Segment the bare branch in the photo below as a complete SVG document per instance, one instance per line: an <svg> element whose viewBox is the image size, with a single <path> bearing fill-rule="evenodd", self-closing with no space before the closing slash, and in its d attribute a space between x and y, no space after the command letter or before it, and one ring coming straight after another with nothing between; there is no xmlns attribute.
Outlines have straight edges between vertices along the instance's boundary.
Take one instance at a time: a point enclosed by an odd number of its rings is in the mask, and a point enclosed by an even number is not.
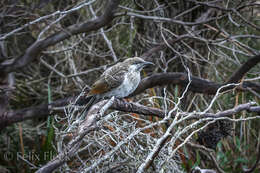
<svg viewBox="0 0 260 173"><path fill-rule="evenodd" d="M129 12L125 15L132 16L144 19L150 20L154 20L168 22L172 23L177 24L183 25L190 26L198 25L208 23L212 21L213 21L223 18L225 15L218 17L207 18L206 20L195 22L184 22L180 20L177 20L169 18L155 16L151 16L139 14L137 13Z"/></svg>
<svg viewBox="0 0 260 173"><path fill-rule="evenodd" d="M148 88L151 88L157 86L169 85L169 84L173 85L177 85L186 86L189 82L187 74L183 73L162 73L160 74L155 74L142 80L139 86L136 90L131 96L133 96L141 93ZM2 117L0 122L1 128L3 128L13 123L22 121L27 119L34 118L42 116L48 116L50 109L48 104L45 104L38 106L15 111L6 112ZM116 100L112 107L118 110L129 112L133 112L142 114L147 115L156 115L160 117L164 117L164 112L158 109L152 108L152 109L141 105L130 103L125 102L121 100ZM197 93L211 94L215 94L222 85L203 79L196 77L191 77L191 85L188 90ZM58 105L63 106L67 105L71 101L76 98L70 97L71 98L62 99L57 101L52 104L54 107ZM255 91L260 92L260 88L257 84L255 87L250 87ZM226 87L220 91L224 92L232 87ZM250 84L249 82L244 82L244 87Z"/></svg>
<svg viewBox="0 0 260 173"><path fill-rule="evenodd" d="M78 149L79 149L81 143L84 136L97 128L96 123L102 116L104 116L105 111L113 104L113 99L115 98L110 98L112 99L100 102L91 108L91 109L86 116L86 120L79 126L78 130L79 130L72 140L69 143L66 149L57 156L52 160L38 170L37 173L48 173L53 171L59 167L76 154Z"/></svg>
<svg viewBox="0 0 260 173"><path fill-rule="evenodd" d="M65 11L57 11L51 14L44 16L41 17L22 26L8 33L3 36L0 37L0 40L4 40L8 37L24 29L29 26L37 23L43 20L45 20L51 17L53 17L59 15L66 15L70 13L80 9L95 2L95 0L93 0L89 2L86 2L72 9ZM2 33L1 35L3 35Z"/></svg>
<svg viewBox="0 0 260 173"><path fill-rule="evenodd" d="M63 31L61 31L50 36L45 39L37 41L30 46L26 51L25 54L20 57L16 58L14 62L10 64L1 64L0 67L0 71L1 75L7 74L8 73L22 68L32 61L33 59L37 58L40 53L46 48L66 39L72 36L73 35L79 34L84 32L88 32L99 29L100 28L106 25L112 21L114 17L114 13L119 3L119 0L110 0L107 5L106 9L103 15L93 20L84 23L72 25L67 28Z"/></svg>
<svg viewBox="0 0 260 173"><path fill-rule="evenodd" d="M209 95L215 94L218 89L219 88L224 85L230 83L237 83L246 73L260 62L260 54L251 58L238 69L230 78L226 83L222 84L220 84L203 79L196 77L192 76L192 81L190 89L190 91L197 93L211 94ZM155 74L144 79L142 81L138 87L135 91L131 96L136 95L141 93L148 88L151 88L157 86L161 86L171 84L177 85L186 86L188 82L188 78L187 74L183 73L177 73L179 72L173 73L163 73ZM244 86L244 88L249 87L255 91L260 93L260 85L251 83L252 82L244 82L242 88L238 88L242 90ZM232 87L227 87L221 91L225 91L234 88L234 86L230 86ZM252 85L255 87L250 87Z"/></svg>
<svg viewBox="0 0 260 173"><path fill-rule="evenodd" d="M240 81L238 80L241 80L244 75L257 64L260 62L260 54L259 54L255 56L251 58L250 58L232 75L226 83L236 83Z"/></svg>

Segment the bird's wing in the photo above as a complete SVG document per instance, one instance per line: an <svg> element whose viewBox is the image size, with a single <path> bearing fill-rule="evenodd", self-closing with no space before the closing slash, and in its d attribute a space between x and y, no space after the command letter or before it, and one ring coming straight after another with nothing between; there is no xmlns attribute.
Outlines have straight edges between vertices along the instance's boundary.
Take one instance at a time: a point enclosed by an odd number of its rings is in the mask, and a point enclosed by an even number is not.
<svg viewBox="0 0 260 173"><path fill-rule="evenodd" d="M123 66L114 66L114 69L113 67L109 69L105 74L104 72L104 77L106 81L110 86L111 88L115 88L122 84L124 80L125 76L126 73L128 72L127 69L123 68L120 68Z"/></svg>
<svg viewBox="0 0 260 173"><path fill-rule="evenodd" d="M124 80L124 77L127 71L126 69L118 68L118 66L113 66L105 71L101 76L99 80L98 80L93 84L91 89L88 95L102 94L110 91L115 88L116 88L122 84Z"/></svg>
<svg viewBox="0 0 260 173"><path fill-rule="evenodd" d="M109 86L103 77L101 78L95 82L92 86L90 91L89 91L88 95L92 95L101 94L107 92L109 90Z"/></svg>

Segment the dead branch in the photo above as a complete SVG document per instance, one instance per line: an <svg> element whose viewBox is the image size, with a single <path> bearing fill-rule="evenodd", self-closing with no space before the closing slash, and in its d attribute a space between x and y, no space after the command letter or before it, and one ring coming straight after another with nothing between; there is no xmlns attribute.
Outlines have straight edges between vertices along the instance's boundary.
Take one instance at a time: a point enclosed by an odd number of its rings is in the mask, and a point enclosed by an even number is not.
<svg viewBox="0 0 260 173"><path fill-rule="evenodd" d="M49 116L48 115L52 107L58 107L68 105L71 101L76 99L74 97L70 97L56 101L54 101L51 105L45 104L14 111L5 112L2 117L0 121L0 125L1 129L11 124L33 118ZM185 73L179 73L163 73L155 74L142 80L139 86L136 90L131 96L133 96L141 93L145 90L156 86L171 85L177 85L186 86L188 82L188 75ZM130 103L117 99L111 108L122 111L129 112L139 113L145 115L154 115L160 117L164 117L164 111L159 109L146 107L138 104ZM215 94L220 87L224 85L213 82L193 76L191 79L191 85L189 88L190 91L197 93L211 94ZM257 92L260 92L260 85L249 82L244 82L242 86L246 88L246 87L250 86L251 89ZM260 54L248 60L255 63L260 59ZM244 71L242 67L245 67L248 72L248 65L244 65L237 71ZM227 87L221 91L227 90L232 88ZM251 63L251 67L253 67L253 63ZM241 77L243 75L238 75ZM234 77L237 79L239 77ZM248 64L247 62L244 64ZM244 88L237 88L242 89Z"/></svg>
<svg viewBox="0 0 260 173"><path fill-rule="evenodd" d="M53 171L59 167L74 156L77 152L85 135L98 128L96 125L96 123L100 118L104 116L104 112L113 104L114 97L109 100L105 100L98 103L94 105L88 113L87 113L85 121L79 126L77 134L75 134L74 138L71 140L63 152L62 152L52 160L35 172L37 173L48 173Z"/></svg>
<svg viewBox="0 0 260 173"><path fill-rule="evenodd" d="M200 115L199 114L195 115L193 116L195 117L190 117L191 119L196 118L194 119L207 118L205 117L210 118L215 118L228 117L234 114L236 114L240 112L245 110L249 112L254 112L259 114L260 112L260 106L252 106L256 103L252 102L248 102L250 103L241 104L231 109L220 112L213 114L215 113L207 113Z"/></svg>
<svg viewBox="0 0 260 173"><path fill-rule="evenodd" d="M68 97L70 98L61 99L54 102L50 104L44 104L37 106L14 111L10 111L5 113L0 122L0 130L4 129L5 127L14 123L23 121L29 119L37 118L41 118L49 116L50 111L55 107L60 107L68 105L68 104L74 100L75 100L75 97ZM165 111L162 110L157 108L153 108L145 106L135 103L125 101L121 99L116 99L115 97L115 99L112 105L111 104L111 109L117 110L125 112L140 113L138 114L156 116L162 119L165 115ZM217 113L217 114L208 113L201 115L193 115L195 116L188 118L191 119L196 119L208 117L216 117L214 118L223 117L227 117L239 112L246 110L249 112L253 112L260 113L260 106L252 106L252 103L245 103L247 104L242 104L232 109Z"/></svg>
<svg viewBox="0 0 260 173"><path fill-rule="evenodd" d="M152 56L152 54L157 53L157 52L166 48L167 48L167 46L165 42L164 41L162 42L158 45L150 49L140 56L145 59L149 59L150 56ZM189 38L191 38L188 34L186 35L182 35L176 38L167 40L167 42L171 45L175 44L179 42L184 39Z"/></svg>
<svg viewBox="0 0 260 173"><path fill-rule="evenodd" d="M258 55L257 55L249 59L234 73L232 75L226 83L236 83L240 81L247 72L251 69L257 64L260 62L260 54Z"/></svg>
<svg viewBox="0 0 260 173"><path fill-rule="evenodd" d="M93 20L89 21L79 24L72 25L59 32L52 35L42 40L39 40L33 43L25 52L25 54L17 58L16 58L14 62L10 64L4 64L4 63L0 65L0 72L1 76L8 74L10 72L15 71L24 67L34 59L37 58L40 53L46 48L64 40L72 36L73 35L79 34L84 32L84 33L97 30L102 27L110 23L114 18L114 13L119 3L119 0L110 0L108 3L106 8L104 14L97 18Z"/></svg>
<svg viewBox="0 0 260 173"><path fill-rule="evenodd" d="M191 86L190 86L189 90L196 93L210 94L211 95L215 94L218 89L222 86L231 83L236 83L251 69L260 62L260 54L248 59L248 61L243 64L230 78L226 83L222 84L220 84L193 76L191 80L192 80ZM170 73L160 73L144 78L138 87L135 91L131 96L139 94L143 92L144 90L157 86L169 85L169 84L173 85L177 85L186 86L189 81L188 80L188 76L186 73L174 72ZM260 84L253 83L249 82L243 82L242 87L238 88L239 89L245 89L248 87L257 92L260 92ZM231 87L225 87L225 89L221 90L222 92L234 88L234 86L229 86ZM164 47L159 47L162 48Z"/></svg>
<svg viewBox="0 0 260 173"><path fill-rule="evenodd" d="M0 35L0 96L0 130L14 123L34 118L45 118L53 115L47 122L47 127L40 129L43 134L43 143L45 138L50 139L49 130L54 130L56 157L40 168L23 159L32 168L37 168L39 172L52 172L56 169L81 172L100 172L113 171L128 168L143 173L151 167L155 170L170 170L179 169L179 160L182 153L179 149L185 145L199 132L216 124L220 121L241 122L241 134L245 134L246 143L250 144L249 128L245 129L248 121L260 119L260 107L250 100L259 98L260 88L260 83L252 83L260 79L258 70L253 68L260 62L260 53L254 45L259 37L252 30L258 29L256 17L259 13L255 9L259 4L247 2L214 1L202 2L190 0L186 3L172 3L157 1L152 3L136 2L123 3L118 7L120 0L110 0L106 2L94 0L61 4L57 6L56 3L50 4L56 10L52 14L47 10L40 13L23 9L22 13L9 13L9 5L5 3L2 9L3 15L3 31ZM141 99L137 104L114 98L96 103L88 113L83 113L81 108L74 105L76 99L71 91L71 97L53 101L53 98L61 97L76 86L81 89L83 85L90 89L88 85L97 75L97 71L89 75L96 63L100 65L95 70L108 67L109 58L120 61L120 57L137 55L144 51L141 57L150 61L156 61L156 67L150 70L154 74L143 79L137 90L130 97L145 92L146 89L158 86L165 88L156 90L151 89L149 93L154 96L148 98L136 97ZM26 106L35 100L45 99L48 90L48 99L51 104L45 104L19 109L21 101L29 99ZM19 137L22 142L23 136L27 139L27 131L31 132L31 123L19 124ZM245 173L254 171L259 163L260 152L258 152L256 162L248 165L249 169L244 169ZM219 172L223 172L211 150L206 155L211 158ZM227 92L229 97L235 90L236 100L217 100ZM16 75L17 88L13 90L14 85L6 79L10 75ZM21 41L28 38L33 39L25 45L20 47ZM139 105L144 100L155 107ZM249 94L243 94L240 103L240 92L249 92ZM161 91L164 98L155 96ZM209 160L202 160L202 168ZM121 9L119 14L114 13L117 8ZM39 58L42 52L47 57ZM57 54L49 59L48 54ZM204 95L215 95L213 99ZM21 148L24 154L24 146L21 142ZM89 61L85 61L82 57L88 57ZM51 46L55 46L53 51L49 50ZM111 109L106 117L105 111ZM86 12L83 6L90 8ZM39 32L38 39L33 38ZM55 122L49 126L52 118ZM211 171L201 169L197 167L199 171ZM236 26L240 30L232 30ZM180 137L185 139L179 143ZM151 45L155 46L145 51ZM233 69L237 64L239 69ZM191 94L187 91L201 94ZM8 106L10 98L12 105ZM9 146L9 140L4 144ZM170 89L163 87L170 85ZM235 116L240 112L242 116ZM242 79L246 76L251 79ZM83 69L85 75L81 76ZM251 74L246 74L252 69ZM119 20L113 20L122 16ZM113 21L112 25L108 24Z"/></svg>
<svg viewBox="0 0 260 173"><path fill-rule="evenodd" d="M56 107L62 107L67 105L72 102L76 98L74 97L68 97L70 98L61 99L54 102L50 104L44 104L37 106L27 108L19 110L6 112L2 117L0 121L0 130L4 129L5 127L14 123L23 121L29 119L38 118L42 118L48 116L55 106ZM119 99L115 99L114 102L111 107L113 109L125 112L140 113L138 114L148 115L152 115L157 116L161 118L163 118L165 113L164 111L156 108L152 108L148 107L135 103L129 102Z"/></svg>
<svg viewBox="0 0 260 173"><path fill-rule="evenodd" d="M44 104L36 106L26 108L18 110L5 112L1 115L0 126L0 130L5 128L7 126L14 123L23 121L29 119L36 118L40 118L45 117L49 114L52 107L58 107L66 105L70 102L72 98L71 97L69 98L61 99L56 101L51 104Z"/></svg>

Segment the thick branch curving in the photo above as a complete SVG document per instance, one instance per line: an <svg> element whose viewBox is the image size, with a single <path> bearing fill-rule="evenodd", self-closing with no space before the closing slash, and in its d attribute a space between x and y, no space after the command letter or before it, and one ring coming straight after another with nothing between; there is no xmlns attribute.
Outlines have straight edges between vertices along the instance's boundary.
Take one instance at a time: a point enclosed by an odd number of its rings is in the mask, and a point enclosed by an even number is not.
<svg viewBox="0 0 260 173"><path fill-rule="evenodd" d="M6 74L10 72L15 71L24 67L34 59L38 57L38 56L41 52L42 51L48 47L56 44L57 43L62 41L72 36L72 35L81 34L79 33L94 31L108 24L113 20L115 16L114 17L115 10L119 4L119 0L110 0L107 5L107 6L103 15L93 20L84 23L71 25L63 30L52 35L42 40L38 40L29 47L25 52L25 54L17 58L16 58L14 62L10 64L1 64L0 67L0 73L1 75Z"/></svg>
<svg viewBox="0 0 260 173"><path fill-rule="evenodd" d="M63 106L68 105L71 101L75 100L74 96L69 98L63 99L54 102L50 105L46 104L14 111L5 112L1 118L0 123L0 130L11 124L33 118L42 117L48 116L51 109L51 107ZM171 73L161 73L155 74L146 78L142 80L135 92L129 96L133 96L143 92L147 89L157 86L170 85L180 85L184 87L188 84L189 81L187 73L173 72ZM164 117L164 111L158 109L146 107L138 104L130 103L120 100L116 100L112 106L114 109L127 112L131 112L138 113L146 115L156 115L160 117ZM228 83L221 84L217 83L193 76L191 78L191 84L189 88L189 91L206 94L213 95L216 93L219 88ZM233 83L237 82L242 79L245 74L258 63L260 62L260 55L257 55L251 58L238 69L231 77L228 81ZM242 86L237 88L245 92L248 86L250 89L260 93L260 84L249 82L243 82ZM235 87L225 87L222 91L231 89Z"/></svg>
<svg viewBox="0 0 260 173"><path fill-rule="evenodd" d="M257 64L260 62L260 54L258 55L257 55L249 59L234 73L233 74L226 83L236 83L240 81L247 72Z"/></svg>
<svg viewBox="0 0 260 173"><path fill-rule="evenodd" d="M227 82L223 83L224 84L217 83L193 76L191 78L191 85L189 88L190 91L197 93L201 93L205 94L214 95L221 86L232 83L238 83L243 77L246 73L260 62L260 54L248 59L248 61L243 64L230 78ZM144 78L135 91L131 96L139 94L143 92L144 90L157 86L170 85L168 84L175 85L180 85L184 87L188 84L189 81L188 76L186 73L177 72L173 72L169 73L160 73ZM259 93L260 91L260 84L249 82L243 82L241 87L237 88L243 90L247 88L248 87L255 91ZM230 86L232 87L227 87L220 91L225 91L231 89L232 89L236 86ZM164 47L159 47L162 48Z"/></svg>
<svg viewBox="0 0 260 173"><path fill-rule="evenodd" d="M52 107L63 106L67 105L76 98L70 97L53 102L51 105L45 104L37 106L14 111L5 112L2 116L0 122L0 130L11 124L33 118L42 117L48 116ZM196 93L201 93L205 94L214 95L220 87L228 83L235 83L241 80L244 75L252 68L260 62L260 54L251 58L240 67L230 78L226 83L222 84L216 83L208 80L193 76L191 78L191 84L188 90ZM133 96L143 92L147 89L157 86L170 85L180 85L184 87L189 83L188 75L186 73L176 72L169 73L161 73L155 74L146 78L142 80L135 92L129 96ZM151 108L136 104L132 103L128 103L121 100L116 100L112 106L114 109L127 112L133 112L142 114L147 115L156 115L160 117L164 117L164 111L159 109ZM247 87L254 91L260 93L260 84L249 82L243 82L241 87L236 88L242 91L246 91ZM235 86L231 87L225 87L222 91L231 89L235 87ZM161 44L156 50L165 48ZM155 51L151 51L148 55L150 55Z"/></svg>

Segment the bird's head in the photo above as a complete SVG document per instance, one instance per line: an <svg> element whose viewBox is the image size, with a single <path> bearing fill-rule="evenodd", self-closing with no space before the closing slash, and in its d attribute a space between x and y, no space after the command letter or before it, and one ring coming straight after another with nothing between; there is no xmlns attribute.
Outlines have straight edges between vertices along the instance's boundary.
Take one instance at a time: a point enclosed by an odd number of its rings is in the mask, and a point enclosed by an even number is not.
<svg viewBox="0 0 260 173"><path fill-rule="evenodd" d="M134 71L141 71L145 66L150 65L155 65L151 62L145 61L141 58L137 57L133 57L135 58L130 58L126 59L123 63L127 65L128 67L129 65L129 70Z"/></svg>

